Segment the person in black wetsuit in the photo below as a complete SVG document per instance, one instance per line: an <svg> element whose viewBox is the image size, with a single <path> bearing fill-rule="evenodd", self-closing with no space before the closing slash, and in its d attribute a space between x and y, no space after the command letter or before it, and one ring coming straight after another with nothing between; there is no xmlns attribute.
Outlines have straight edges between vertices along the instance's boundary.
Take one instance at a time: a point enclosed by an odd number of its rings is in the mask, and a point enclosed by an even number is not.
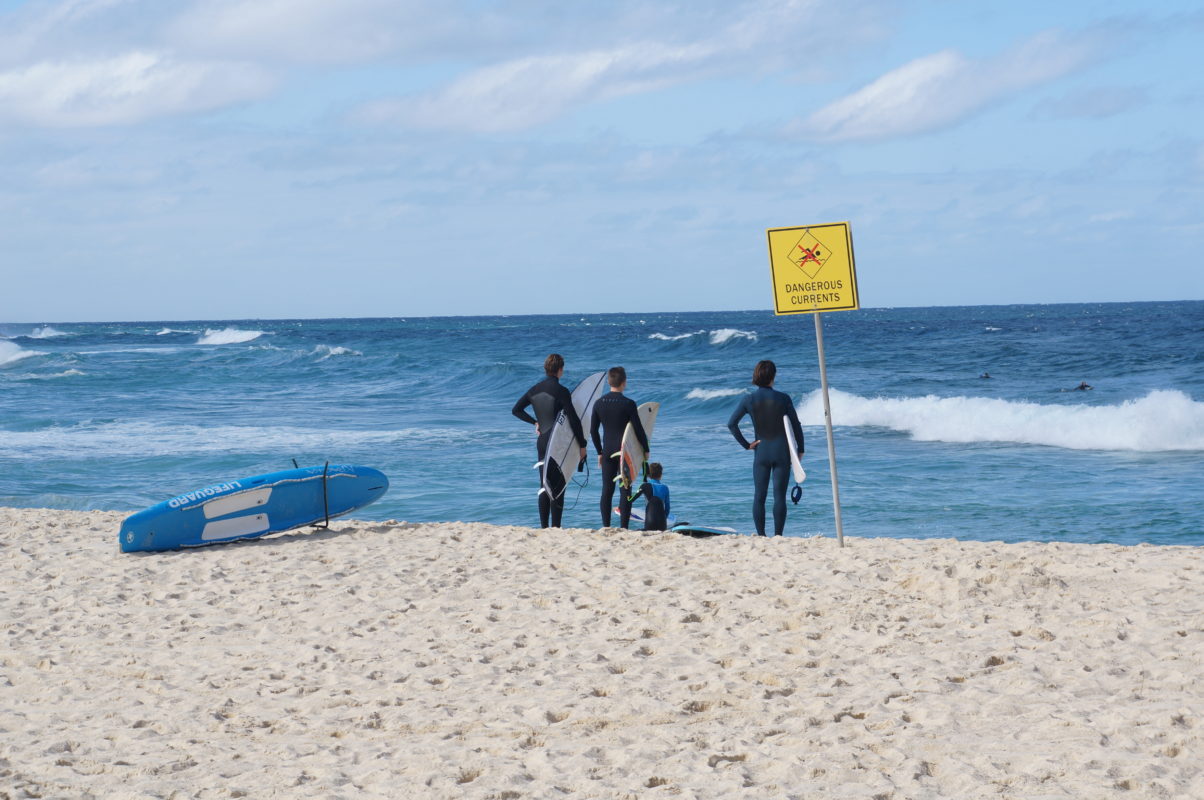
<svg viewBox="0 0 1204 800"><path fill-rule="evenodd" d="M554 352L546 358L544 366L546 377L528 390L515 404L512 410L513 416L536 426L538 462L544 460L549 439L559 412L564 411L580 448L582 462L586 457L586 442L581 422L572 402L571 393L559 382L564 372L564 358ZM557 497L551 498L545 490L539 493L539 512L541 528L560 527L564 501L563 490L567 479L553 466L549 465L548 482ZM529 405L535 412L534 418L525 410ZM543 484L541 476L540 481L541 489Z"/></svg>
<svg viewBox="0 0 1204 800"><path fill-rule="evenodd" d="M772 476L774 501L773 512L775 536L783 535L786 518L786 490L791 472L791 462L783 418L788 418L798 446L799 459L803 456L803 435L792 400L788 395L772 388L776 374L776 366L772 361L762 360L754 367L753 382L758 388L743 397L728 421L728 427L735 438L745 449L754 451L753 475L754 479L753 519L758 535L765 536L765 507L770 479ZM739 424L744 415L751 416L754 426L754 440L750 443L740 431Z"/></svg>
<svg viewBox="0 0 1204 800"><path fill-rule="evenodd" d="M613 497L616 484L614 479L619 474L620 462L618 455L627 424L631 422L640 443L647 453L649 449L648 439L639 418L635 402L623 395L623 391L626 387L626 374L623 367L612 367L608 372L608 381L611 391L598 399L595 404L591 420L591 438L598 453L602 484L600 506L603 527L610 527ZM630 490L619 489L620 526L628 529L631 507ZM601 425L604 435L600 440L599 433Z"/></svg>

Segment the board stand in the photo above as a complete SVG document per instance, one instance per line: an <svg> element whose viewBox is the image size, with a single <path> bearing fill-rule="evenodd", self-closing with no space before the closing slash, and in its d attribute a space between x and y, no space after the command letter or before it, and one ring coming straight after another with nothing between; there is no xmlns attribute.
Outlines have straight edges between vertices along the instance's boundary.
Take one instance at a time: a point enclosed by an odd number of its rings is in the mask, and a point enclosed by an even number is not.
<svg viewBox="0 0 1204 800"><path fill-rule="evenodd" d="M822 313L814 313L814 317L820 372L826 432L837 536L839 546L843 548L844 543L839 494L832 421L831 417L822 324Z"/></svg>
<svg viewBox="0 0 1204 800"><path fill-rule="evenodd" d="M329 529L329 509L328 486L328 479L329 461L325 461L322 478L324 516L324 522L321 526L316 524L312 527L318 528Z"/></svg>
<svg viewBox="0 0 1204 800"><path fill-rule="evenodd" d="M315 523L310 527L317 528L329 529L329 509L328 486L328 477L329 461L325 461L322 479L323 493L324 519L324 523L320 525ZM294 468L300 468L297 461L294 457L292 461Z"/></svg>

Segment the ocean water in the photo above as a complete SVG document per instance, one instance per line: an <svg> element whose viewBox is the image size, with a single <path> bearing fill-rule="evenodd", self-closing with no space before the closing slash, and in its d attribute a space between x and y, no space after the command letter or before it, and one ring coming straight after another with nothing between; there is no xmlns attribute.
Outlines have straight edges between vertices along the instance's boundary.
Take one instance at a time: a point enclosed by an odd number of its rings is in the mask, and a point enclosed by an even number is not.
<svg viewBox="0 0 1204 800"><path fill-rule="evenodd" d="M732 312L262 321L0 324L0 506L132 511L203 485L301 464L350 461L380 468L392 478L388 495L355 515L363 519L458 520L537 525L534 431L509 413L515 400L541 376L545 354L557 351L567 358L566 384L618 363L629 371L629 397L662 403L653 443L680 518L751 532L751 455L734 443L725 425L759 358L778 363L778 387L793 396L805 429L808 475L801 504L790 506L787 536L835 535L813 320L810 316L776 317L767 311ZM824 326L844 527L846 535L1204 545L1204 302L872 309L825 314ZM567 494L566 526L599 525L597 469L577 475ZM1095 388L1072 392L1082 380Z"/></svg>

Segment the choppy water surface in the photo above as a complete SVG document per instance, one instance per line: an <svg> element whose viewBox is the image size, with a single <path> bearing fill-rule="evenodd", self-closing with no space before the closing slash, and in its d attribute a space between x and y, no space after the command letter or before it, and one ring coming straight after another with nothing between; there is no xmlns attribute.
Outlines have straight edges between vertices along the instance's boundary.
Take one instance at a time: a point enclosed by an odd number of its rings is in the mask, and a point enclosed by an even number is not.
<svg viewBox="0 0 1204 800"><path fill-rule="evenodd" d="M679 516L750 531L751 457L731 440L725 423L760 357L779 363L778 387L793 395L806 429L808 478L803 503L791 507L788 535L832 534L834 527L812 319L747 312L452 318L0 325L0 505L131 511L208 483L328 460L377 466L392 477L391 492L359 518L536 523L533 430L509 415L513 401L541 376L543 357L553 349L567 358L566 384L618 363L628 368L630 397L662 403L652 454L664 465ZM1204 302L861 310L824 316L845 534L1204 545ZM597 527L598 476L580 474L585 489L570 488L566 525ZM1069 391L1085 380L1092 391Z"/></svg>

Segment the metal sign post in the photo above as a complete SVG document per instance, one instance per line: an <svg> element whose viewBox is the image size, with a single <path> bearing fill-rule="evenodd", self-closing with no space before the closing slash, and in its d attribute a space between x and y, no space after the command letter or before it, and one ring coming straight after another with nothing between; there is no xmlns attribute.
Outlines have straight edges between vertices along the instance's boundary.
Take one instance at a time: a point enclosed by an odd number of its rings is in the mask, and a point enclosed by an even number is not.
<svg viewBox="0 0 1204 800"><path fill-rule="evenodd" d="M851 234L848 222L772 229L767 230L776 315L809 313L814 315L837 537L840 547L844 543L822 324L822 311L853 310L859 307Z"/></svg>
<svg viewBox="0 0 1204 800"><path fill-rule="evenodd" d="M822 313L815 313L814 317L823 402L830 471L837 537L840 548L844 546L843 533L833 432L827 377L823 334Z"/></svg>

